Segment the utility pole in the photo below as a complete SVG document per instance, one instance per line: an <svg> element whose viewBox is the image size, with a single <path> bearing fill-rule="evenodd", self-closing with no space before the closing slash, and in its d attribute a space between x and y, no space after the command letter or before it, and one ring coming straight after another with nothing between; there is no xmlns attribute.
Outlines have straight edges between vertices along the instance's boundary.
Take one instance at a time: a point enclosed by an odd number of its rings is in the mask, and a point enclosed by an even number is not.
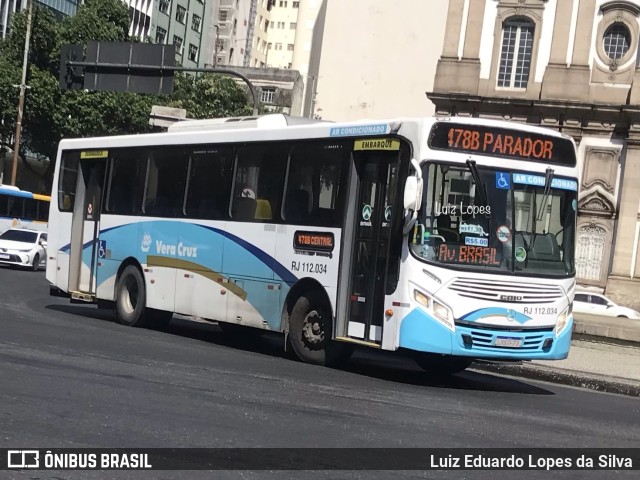
<svg viewBox="0 0 640 480"><path fill-rule="evenodd" d="M214 48L213 69L217 67L218 56L217 58L218 51L219 33L219 26L220 25L216 24L212 26L214 26L216 30L216 36Z"/></svg>
<svg viewBox="0 0 640 480"><path fill-rule="evenodd" d="M13 155L13 159L11 181L10 185L16 186L17 167L19 154L22 121L26 86L26 79L28 67L28 62L29 46L31 31L33 0L29 0L26 31L23 63L22 78L20 86L19 84L20 92L19 96L18 113L16 127L15 141Z"/></svg>

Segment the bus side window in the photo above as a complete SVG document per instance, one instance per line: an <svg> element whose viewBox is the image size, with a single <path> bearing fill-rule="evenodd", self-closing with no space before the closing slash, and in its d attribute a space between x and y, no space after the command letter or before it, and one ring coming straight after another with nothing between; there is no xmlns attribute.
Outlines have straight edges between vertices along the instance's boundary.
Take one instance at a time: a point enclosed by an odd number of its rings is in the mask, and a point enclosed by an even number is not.
<svg viewBox="0 0 640 480"><path fill-rule="evenodd" d="M188 157L186 149L182 147L162 147L151 150L144 204L144 213L148 215L169 218L174 218L182 215Z"/></svg>
<svg viewBox="0 0 640 480"><path fill-rule="evenodd" d="M17 197L9 200L9 216L13 218L17 218L18 219L23 218L24 208L24 198Z"/></svg>
<svg viewBox="0 0 640 480"><path fill-rule="evenodd" d="M285 221L296 224L311 225L330 227L340 226L342 222L342 211L344 188L340 188L348 169L344 167L349 159L349 155L345 152L342 144L333 142L305 142L297 145L293 148L290 157L283 214Z"/></svg>
<svg viewBox="0 0 640 480"><path fill-rule="evenodd" d="M58 207L61 212L72 212L74 208L75 196L78 175L79 161L79 152L63 152L61 158L61 164L58 185Z"/></svg>
<svg viewBox="0 0 640 480"><path fill-rule="evenodd" d="M29 219L33 220L37 219L37 201L33 199L25 199L24 202L24 218Z"/></svg>
<svg viewBox="0 0 640 480"><path fill-rule="evenodd" d="M8 216L9 210L9 196L4 194L0 194L0 216Z"/></svg>
<svg viewBox="0 0 640 480"><path fill-rule="evenodd" d="M123 215L139 214L141 210L147 162L147 154L146 149L126 149L114 150L112 154L111 161L110 178L108 183L109 187L105 211L110 214Z"/></svg>
<svg viewBox="0 0 640 480"><path fill-rule="evenodd" d="M185 203L185 212L187 217L215 220L225 219L228 210L233 168L233 149L229 147L222 147L210 146L202 149L196 149L192 152L189 165L188 184Z"/></svg>
<svg viewBox="0 0 640 480"><path fill-rule="evenodd" d="M232 218L241 221L258 221L279 222L278 215L281 209L281 201L287 157L286 147L276 144L253 144L238 148L237 163L231 209Z"/></svg>

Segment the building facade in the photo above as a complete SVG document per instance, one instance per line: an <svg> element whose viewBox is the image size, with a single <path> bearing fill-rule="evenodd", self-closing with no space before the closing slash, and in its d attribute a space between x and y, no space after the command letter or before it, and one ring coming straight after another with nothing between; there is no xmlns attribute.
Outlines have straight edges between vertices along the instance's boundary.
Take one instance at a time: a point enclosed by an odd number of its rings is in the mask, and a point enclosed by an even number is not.
<svg viewBox="0 0 640 480"><path fill-rule="evenodd" d="M122 0L128 5L131 22L129 34L142 40L160 44L173 44L176 48L176 61L186 67L202 67L212 62L214 45L216 40L215 17L220 0Z"/></svg>
<svg viewBox="0 0 640 480"><path fill-rule="evenodd" d="M640 0L449 0L444 42L433 88L427 95L435 105L437 114L497 118L545 126L571 135L578 145L581 170L577 234L576 269L579 284L603 291L613 299L640 308L640 260L638 253L640 230L640 71L638 42L640 37Z"/></svg>
<svg viewBox="0 0 640 480"><path fill-rule="evenodd" d="M310 14L308 18L298 20L297 30L308 35L308 41L296 36L293 67L305 75L305 63L308 64L304 109L304 116L315 116L330 120L348 120L402 116L422 116L432 114L435 108L424 95L425 88L431 89L443 43L448 2L442 1L406 0L391 2L384 0L302 0L299 7ZM311 18L314 5L317 19Z"/></svg>
<svg viewBox="0 0 640 480"><path fill-rule="evenodd" d="M1 38L5 38L9 32L11 17L15 12L25 9L28 5L27 0L0 0L0 32ZM75 15L81 0L34 0L34 6L41 6L49 9L59 18Z"/></svg>

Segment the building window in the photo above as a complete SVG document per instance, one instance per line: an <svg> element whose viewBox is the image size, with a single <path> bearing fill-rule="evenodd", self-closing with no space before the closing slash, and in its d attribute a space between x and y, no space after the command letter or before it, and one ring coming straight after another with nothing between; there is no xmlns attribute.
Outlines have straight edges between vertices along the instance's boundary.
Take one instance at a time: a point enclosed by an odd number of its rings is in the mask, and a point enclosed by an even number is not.
<svg viewBox="0 0 640 480"><path fill-rule="evenodd" d="M157 27L156 32L156 37L155 42L158 44L163 44L165 43L167 31L163 28L161 27Z"/></svg>
<svg viewBox="0 0 640 480"><path fill-rule="evenodd" d="M629 30L623 23L614 23L605 31L603 42L605 54L612 60L617 60L623 57L629 50L631 42L631 35Z"/></svg>
<svg viewBox="0 0 640 480"><path fill-rule="evenodd" d="M285 22L277 22L277 28L280 29L284 29L285 25Z"/></svg>
<svg viewBox="0 0 640 480"><path fill-rule="evenodd" d="M291 22L290 24L290 28L291 30L295 30L297 26L297 23L295 22Z"/></svg>
<svg viewBox="0 0 640 480"><path fill-rule="evenodd" d="M283 7L286 8L288 2L283 0L280 0L279 3L279 7Z"/></svg>
<svg viewBox="0 0 640 480"><path fill-rule="evenodd" d="M197 62L198 47L192 44L189 44L189 52L188 56L189 60L194 61L192 62Z"/></svg>
<svg viewBox="0 0 640 480"><path fill-rule="evenodd" d="M160 0L159 3L159 11L166 14L168 12L170 4L170 0Z"/></svg>
<svg viewBox="0 0 640 480"><path fill-rule="evenodd" d="M225 47L224 40L222 39L218 39L216 42L216 51L219 52L224 51L224 45Z"/></svg>
<svg viewBox="0 0 640 480"><path fill-rule="evenodd" d="M193 13L192 18L192 27L191 25L192 30L197 31L195 32L200 32L201 26L201 17Z"/></svg>
<svg viewBox="0 0 640 480"><path fill-rule="evenodd" d="M174 35L173 39L173 43L176 48L176 52L178 55L182 55L182 52L183 40L180 36Z"/></svg>
<svg viewBox="0 0 640 480"><path fill-rule="evenodd" d="M275 88L262 88L261 93L261 102L265 104L272 104L274 103L275 93Z"/></svg>
<svg viewBox="0 0 640 480"><path fill-rule="evenodd" d="M504 23L498 78L498 87L523 89L527 87L532 58L534 29L534 25L531 21L524 19L508 20Z"/></svg>
<svg viewBox="0 0 640 480"><path fill-rule="evenodd" d="M177 6L176 15L176 19L179 23L184 24L186 20L185 21L186 15L186 8L180 5Z"/></svg>
<svg viewBox="0 0 640 480"><path fill-rule="evenodd" d="M288 44L287 46L287 50L289 51L293 51L294 49L294 44Z"/></svg>
<svg viewBox="0 0 640 480"><path fill-rule="evenodd" d="M299 8L299 1L293 1L292 4L293 8Z"/></svg>
<svg viewBox="0 0 640 480"><path fill-rule="evenodd" d="M220 9L218 18L220 22L226 22L228 17L228 10L221 10Z"/></svg>
<svg viewBox="0 0 640 480"><path fill-rule="evenodd" d="M280 43L276 43L275 46L275 50L278 50L276 51L282 50L282 44Z"/></svg>

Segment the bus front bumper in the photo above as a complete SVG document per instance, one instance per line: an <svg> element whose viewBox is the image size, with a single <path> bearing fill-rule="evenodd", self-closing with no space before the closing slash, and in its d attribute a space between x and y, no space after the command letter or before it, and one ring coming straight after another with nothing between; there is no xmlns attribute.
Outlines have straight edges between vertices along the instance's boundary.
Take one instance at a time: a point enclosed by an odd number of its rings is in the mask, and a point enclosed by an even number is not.
<svg viewBox="0 0 640 480"><path fill-rule="evenodd" d="M570 345L573 326L573 318L571 314L564 329L557 337L553 330L512 331L488 328L484 326L480 328L464 325L456 325L455 333L417 307L403 319L400 329L399 347L417 351L477 358L511 360L522 360L533 359L556 360L567 358ZM500 346L500 343L512 343L520 346Z"/></svg>

